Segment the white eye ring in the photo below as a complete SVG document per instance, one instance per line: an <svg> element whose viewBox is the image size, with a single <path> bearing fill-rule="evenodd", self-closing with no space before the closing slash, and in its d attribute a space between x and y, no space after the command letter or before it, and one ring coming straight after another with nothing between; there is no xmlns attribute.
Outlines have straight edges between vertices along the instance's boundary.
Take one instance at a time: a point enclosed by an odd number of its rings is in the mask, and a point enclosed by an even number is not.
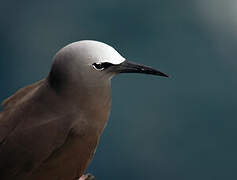
<svg viewBox="0 0 237 180"><path fill-rule="evenodd" d="M93 65L92 63L93 68L97 70L97 71L101 71L105 69L102 65L101 67L102 64L100 63L94 63Z"/></svg>

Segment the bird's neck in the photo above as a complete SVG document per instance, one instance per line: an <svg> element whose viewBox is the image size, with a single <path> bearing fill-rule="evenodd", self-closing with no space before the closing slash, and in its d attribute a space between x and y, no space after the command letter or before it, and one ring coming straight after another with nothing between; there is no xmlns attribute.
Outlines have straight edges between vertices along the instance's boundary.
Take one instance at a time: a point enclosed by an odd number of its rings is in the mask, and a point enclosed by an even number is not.
<svg viewBox="0 0 237 180"><path fill-rule="evenodd" d="M103 83L99 83L97 85L96 83L86 86L81 86L81 84L79 83L68 83L63 85L63 89L59 91L52 86L53 91L60 97L65 105L65 109L69 110L73 113L78 113L82 118L79 119L79 121L86 121L86 123L93 127L99 134L101 134L109 118L110 113L111 101L111 83L112 82L108 81Z"/></svg>

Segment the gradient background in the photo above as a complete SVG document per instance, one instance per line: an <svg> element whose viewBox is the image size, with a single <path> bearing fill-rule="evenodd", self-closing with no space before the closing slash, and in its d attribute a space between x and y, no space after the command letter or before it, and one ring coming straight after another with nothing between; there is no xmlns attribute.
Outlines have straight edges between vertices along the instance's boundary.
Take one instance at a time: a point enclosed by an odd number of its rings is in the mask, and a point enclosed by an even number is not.
<svg viewBox="0 0 237 180"><path fill-rule="evenodd" d="M111 118L103 135L101 142L94 159L88 171L94 174L98 180L144 179L161 180L210 180L237 179L237 147L236 143L237 135L237 79L237 0L231 0L130 0L58 1L37 1L1 0L0 11L0 95L1 101L15 92L19 88L44 78L49 71L54 54L62 47L71 42L84 39L93 39L105 42L113 46L126 58L142 63L153 66L170 75L169 79L159 77L133 74L119 76L113 79L113 98Z"/></svg>

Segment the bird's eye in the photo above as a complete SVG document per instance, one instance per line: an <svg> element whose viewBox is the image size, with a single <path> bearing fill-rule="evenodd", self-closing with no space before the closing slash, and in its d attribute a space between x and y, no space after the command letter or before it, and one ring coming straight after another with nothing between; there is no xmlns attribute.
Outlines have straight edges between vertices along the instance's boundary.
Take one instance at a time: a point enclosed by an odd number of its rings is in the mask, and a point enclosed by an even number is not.
<svg viewBox="0 0 237 180"><path fill-rule="evenodd" d="M93 65L91 66L95 67L93 68L100 71L104 70L104 68L101 63L93 63Z"/></svg>
<svg viewBox="0 0 237 180"><path fill-rule="evenodd" d="M102 63L94 63L92 64L93 68L99 71L101 71L111 66L113 64L106 62Z"/></svg>

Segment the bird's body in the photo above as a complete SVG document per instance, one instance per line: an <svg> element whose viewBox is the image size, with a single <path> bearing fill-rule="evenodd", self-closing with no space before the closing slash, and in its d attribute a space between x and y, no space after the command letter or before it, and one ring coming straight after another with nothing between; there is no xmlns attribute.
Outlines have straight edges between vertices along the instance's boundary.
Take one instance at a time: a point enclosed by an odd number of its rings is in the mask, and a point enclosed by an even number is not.
<svg viewBox="0 0 237 180"><path fill-rule="evenodd" d="M54 63L48 77L32 85L25 87L3 102L3 110L0 114L0 180L14 179L21 180L73 180L82 176L93 157L100 138L108 120L110 112L111 100L111 79L113 75L108 69L106 73L102 73L100 67L97 63L102 63L104 68L106 64L101 61L112 55L112 66L116 67L125 61L116 51L107 45L93 41L82 41L64 48L54 57ZM99 44L96 54L90 51ZM99 53L105 54L101 57ZM100 57L105 58L101 60Z"/></svg>
<svg viewBox="0 0 237 180"><path fill-rule="evenodd" d="M110 94L107 94L109 98L104 98L105 103L96 105L95 102L89 102L90 97L83 101L83 97L78 97L78 103L70 103L71 99L60 101L61 98L49 84L47 78L35 84L22 89L13 96L6 100L4 110L1 114L0 118L1 126L1 136L0 167L1 171L0 175L0 179L5 179L4 174L9 174L13 177L19 179L26 179L27 175L31 179L74 179L81 176L86 169L93 156L103 129L109 116L110 104ZM87 111L82 111L80 107L86 107ZM93 108L87 108L90 104L94 104ZM93 122L100 120L99 123ZM83 112L89 112L85 115ZM7 156L10 153L12 157ZM1 121L4 119L5 123ZM107 112L104 112L106 108ZM8 150L14 150L11 152ZM34 160L32 163L32 157Z"/></svg>

